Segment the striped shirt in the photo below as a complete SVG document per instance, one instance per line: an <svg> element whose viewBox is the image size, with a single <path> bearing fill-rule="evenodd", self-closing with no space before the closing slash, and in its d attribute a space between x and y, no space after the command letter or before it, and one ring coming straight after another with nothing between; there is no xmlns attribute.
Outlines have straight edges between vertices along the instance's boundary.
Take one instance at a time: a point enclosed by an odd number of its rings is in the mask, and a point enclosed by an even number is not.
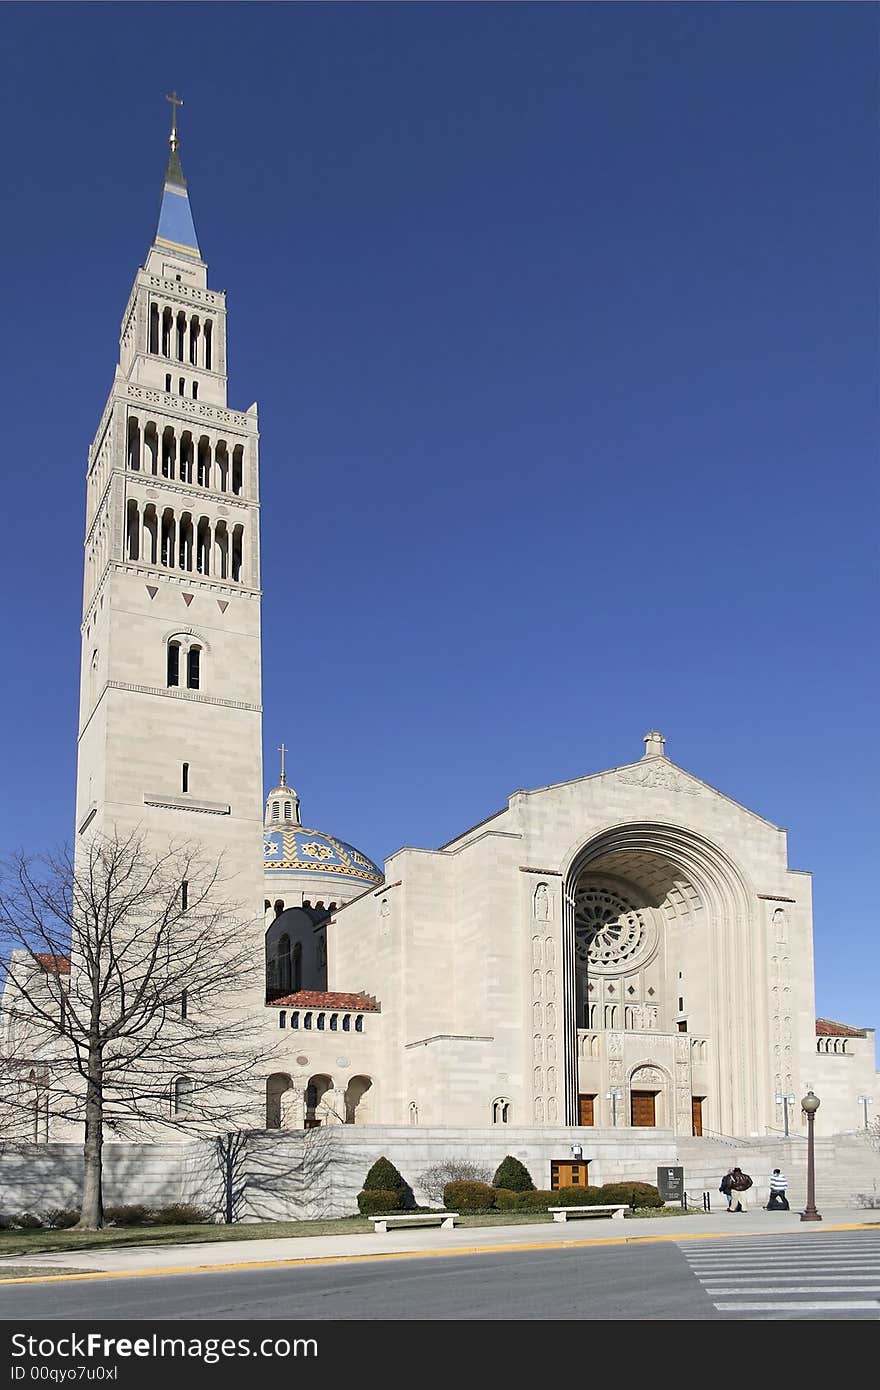
<svg viewBox="0 0 880 1390"><path fill-rule="evenodd" d="M782 1173L774 1173L769 1180L769 1189L771 1193L775 1193L784 1192L787 1186L787 1181Z"/></svg>

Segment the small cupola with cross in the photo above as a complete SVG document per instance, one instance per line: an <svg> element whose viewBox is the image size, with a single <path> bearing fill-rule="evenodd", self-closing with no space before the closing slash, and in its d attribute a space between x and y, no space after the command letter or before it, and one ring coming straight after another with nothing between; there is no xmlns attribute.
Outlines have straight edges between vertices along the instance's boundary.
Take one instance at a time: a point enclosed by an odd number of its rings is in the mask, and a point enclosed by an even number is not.
<svg viewBox="0 0 880 1390"><path fill-rule="evenodd" d="M286 774L286 745L282 744L279 749L281 756L281 767L278 785L271 790L267 796L264 826L267 830L301 826L300 800L294 789L288 785Z"/></svg>

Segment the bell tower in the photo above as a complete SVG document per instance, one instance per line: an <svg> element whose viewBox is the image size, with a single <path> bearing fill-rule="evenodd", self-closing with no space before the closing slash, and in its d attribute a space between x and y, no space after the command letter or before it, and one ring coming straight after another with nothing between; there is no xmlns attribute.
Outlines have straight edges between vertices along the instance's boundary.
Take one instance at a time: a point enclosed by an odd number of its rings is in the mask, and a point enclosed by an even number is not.
<svg viewBox="0 0 880 1390"><path fill-rule="evenodd" d="M115 378L88 456L75 841L95 829L142 830L158 849L183 840L200 844L206 858L224 860L225 896L241 905L243 919L262 918L261 660L258 433L256 404L243 411L227 407L226 295L209 287L180 158L176 94L172 94L170 147L156 232L123 314Z"/></svg>

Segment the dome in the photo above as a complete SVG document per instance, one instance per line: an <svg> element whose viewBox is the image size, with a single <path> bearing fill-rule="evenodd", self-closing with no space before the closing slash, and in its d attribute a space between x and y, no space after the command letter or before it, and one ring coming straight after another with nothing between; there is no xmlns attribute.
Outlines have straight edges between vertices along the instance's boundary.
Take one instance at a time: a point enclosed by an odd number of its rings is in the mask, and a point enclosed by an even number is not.
<svg viewBox="0 0 880 1390"><path fill-rule="evenodd" d="M275 829L267 828L264 832L264 866L267 873L303 873L354 880L365 887L381 885L384 880L383 871L372 861L348 843L328 833L292 824L286 824Z"/></svg>
<svg viewBox="0 0 880 1390"><path fill-rule="evenodd" d="M301 826L300 800L295 790L287 782L285 766L286 746L281 744L281 771L278 785L270 791L267 798L264 825L264 869L270 876L300 873L310 876L349 881L355 890L381 885L384 880L383 870L350 844L330 834Z"/></svg>

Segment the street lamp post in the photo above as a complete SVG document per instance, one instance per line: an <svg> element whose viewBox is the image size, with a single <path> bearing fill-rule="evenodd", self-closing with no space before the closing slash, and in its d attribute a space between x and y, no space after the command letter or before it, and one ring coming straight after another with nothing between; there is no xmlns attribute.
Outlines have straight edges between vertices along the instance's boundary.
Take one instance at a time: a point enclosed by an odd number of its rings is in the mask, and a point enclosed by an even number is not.
<svg viewBox="0 0 880 1390"><path fill-rule="evenodd" d="M795 1099L794 1093L782 1094L777 1093L775 1096L775 1102L777 1106L782 1105L784 1117L784 1134L787 1139L790 1133L789 1128L789 1105L794 1103Z"/></svg>
<svg viewBox="0 0 880 1390"><path fill-rule="evenodd" d="M802 1109L807 1116L808 1132L807 1169L807 1201L805 1210L801 1214L801 1221L820 1221L823 1217L816 1211L815 1200L814 1155L814 1117L820 1101L810 1089L801 1102Z"/></svg>
<svg viewBox="0 0 880 1390"><path fill-rule="evenodd" d="M861 1095L857 1098L859 1103L863 1105L864 1119L864 1126L867 1131L869 1126L867 1106L873 1103L873 1097L865 1095Z"/></svg>
<svg viewBox="0 0 880 1390"><path fill-rule="evenodd" d="M616 1121L617 1101L622 1098L622 1091L618 1089L610 1089L606 1094L606 1099L611 1101L612 1105L612 1126L616 1128Z"/></svg>

